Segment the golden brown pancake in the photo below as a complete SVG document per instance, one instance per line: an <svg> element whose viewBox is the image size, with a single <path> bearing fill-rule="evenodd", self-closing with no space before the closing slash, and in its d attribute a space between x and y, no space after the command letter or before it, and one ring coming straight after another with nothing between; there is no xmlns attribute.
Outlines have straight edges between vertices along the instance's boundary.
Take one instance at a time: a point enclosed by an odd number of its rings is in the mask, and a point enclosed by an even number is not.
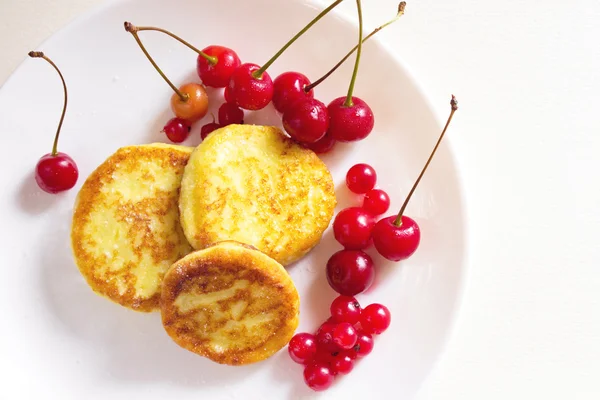
<svg viewBox="0 0 600 400"><path fill-rule="evenodd" d="M178 205L179 191L182 174L192 149L180 146L154 144L123 147L112 155L91 174L83 185L77 197L73 218L71 238L75 261L87 282L95 292L131 309L148 312L159 309L161 280L166 270L176 261L190 252L191 248L184 235L179 222Z"/></svg>
<svg viewBox="0 0 600 400"><path fill-rule="evenodd" d="M163 281L161 307L163 325L170 337L181 347L222 364L243 365L261 361L271 356L287 344L298 326L299 308L299 298L295 286L283 266L263 253L247 245L227 240L190 254L177 262L167 271Z"/></svg>
<svg viewBox="0 0 600 400"><path fill-rule="evenodd" d="M252 245L285 266L302 257L319 242L333 215L336 201L332 177L326 166L315 153L297 144L287 137L278 128L249 125L230 125L212 132L193 152L183 175L180 202L181 223L187 239L194 248L203 249L214 243L226 240L233 240Z"/></svg>

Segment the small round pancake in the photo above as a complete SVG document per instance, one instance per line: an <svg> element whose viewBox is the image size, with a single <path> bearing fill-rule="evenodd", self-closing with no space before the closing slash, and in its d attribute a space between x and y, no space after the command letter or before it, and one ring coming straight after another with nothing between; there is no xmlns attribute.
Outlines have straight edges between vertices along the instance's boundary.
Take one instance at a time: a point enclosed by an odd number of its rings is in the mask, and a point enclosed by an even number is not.
<svg viewBox="0 0 600 400"><path fill-rule="evenodd" d="M299 314L299 296L291 279L282 265L251 246L227 240L190 254L177 262L168 270L163 281L161 304L163 326L171 338L182 347L221 364L243 365L261 361L273 355L288 343L298 326Z"/></svg>
<svg viewBox="0 0 600 400"><path fill-rule="evenodd" d="M180 204L181 223L188 241L196 249L202 249L214 243L226 240L233 240L252 245L285 266L299 259L317 245L331 220L336 203L333 180L328 169L314 152L297 144L283 134L278 128L252 125L229 125L213 132L194 150L186 167L182 181Z"/></svg>
<svg viewBox="0 0 600 400"><path fill-rule="evenodd" d="M178 201L181 178L192 148L170 145L155 144L123 147L112 155L93 172L84 183L78 195L74 211L71 236L73 253L80 271L95 292L131 309L147 312L158 310L160 301L160 287L163 275L172 264L192 250L184 235L179 222Z"/></svg>

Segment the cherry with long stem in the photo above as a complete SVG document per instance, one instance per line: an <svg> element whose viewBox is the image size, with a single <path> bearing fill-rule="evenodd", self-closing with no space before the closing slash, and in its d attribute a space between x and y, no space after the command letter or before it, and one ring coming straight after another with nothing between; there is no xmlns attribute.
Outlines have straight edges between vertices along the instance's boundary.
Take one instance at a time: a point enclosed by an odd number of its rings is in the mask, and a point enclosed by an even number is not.
<svg viewBox="0 0 600 400"><path fill-rule="evenodd" d="M70 189L76 184L78 177L78 169L74 160L68 155L64 153L58 152L58 143L61 130L65 116L68 102L68 93L66 83L62 73L55 63L42 52L36 51L32 51L27 54L32 58L42 58L52 66L58 74L62 83L64 95L63 109L55 135L51 152L41 157L36 166L35 178L38 185L41 189L49 193L56 193Z"/></svg>
<svg viewBox="0 0 600 400"><path fill-rule="evenodd" d="M291 39L272 57L262 66L250 63L246 63L239 66L232 75L228 87L229 93L239 107L249 110L258 110L264 108L271 102L274 92L274 84L267 70L281 54L318 21L344 0L337 0L320 13Z"/></svg>
<svg viewBox="0 0 600 400"><path fill-rule="evenodd" d="M380 220L375 226L372 233L373 242L378 252L384 257L393 261L401 261L411 256L416 250L420 242L420 230L417 223L412 219L404 215L407 206L411 198L440 145L443 138L458 107L457 100L453 94L450 102L451 108L449 116L436 144L423 168L408 194L397 215L391 216Z"/></svg>
<svg viewBox="0 0 600 400"><path fill-rule="evenodd" d="M336 71L358 48L360 46L357 44L332 68L325 74L323 76L312 83L304 87L304 91L307 93L309 92L320 84ZM376 28L372 31L366 36L362 40L362 45L369 39L383 29L397 21L405 12L406 2L402 1L398 7L398 11L395 17L382 25Z"/></svg>
<svg viewBox="0 0 600 400"><path fill-rule="evenodd" d="M363 32L362 9L360 0L356 0L359 24L359 37L354 68L348 91L346 96L334 99L327 107L330 119L328 132L334 140L344 142L357 141L366 138L371 132L374 126L374 118L372 110L365 101L353 95L355 84L357 78L362 50Z"/></svg>
<svg viewBox="0 0 600 400"><path fill-rule="evenodd" d="M125 22L124 27L127 32L131 33L140 48L150 62L156 70L175 93L171 99L171 107L174 113L177 117L187 121L188 123L192 123L200 119L205 116L208 110L208 96L203 86L196 83L188 83L178 88L173 84L158 66L143 44L138 34L140 28L129 22Z"/></svg>

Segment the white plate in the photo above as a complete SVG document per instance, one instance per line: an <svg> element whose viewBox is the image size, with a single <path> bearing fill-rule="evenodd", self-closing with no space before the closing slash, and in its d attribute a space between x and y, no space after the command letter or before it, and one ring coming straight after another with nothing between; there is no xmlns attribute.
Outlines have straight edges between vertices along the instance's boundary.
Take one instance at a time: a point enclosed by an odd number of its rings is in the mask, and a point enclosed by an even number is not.
<svg viewBox="0 0 600 400"><path fill-rule="evenodd" d="M76 189L58 196L42 193L34 183L32 172L38 158L49 151L63 98L57 74L40 60L26 60L0 90L1 186L3 190L0 211L2 256L0 370L3 398L85 399L224 399L309 398L318 395L304 387L301 368L291 362L285 349L265 362L245 367L220 366L177 347L163 331L158 314L141 314L122 308L92 293L76 269L69 250L69 225L74 197L87 175L119 146L165 140L159 130L171 114L168 105L170 90L154 71L122 25L124 20L171 29L201 47L211 44L231 45L244 61L262 63L317 13L315 7L298 1L257 0L245 1L186 1L134 0L109 4L75 21L39 47L61 67L69 88L70 102L59 147L77 160L81 176ZM373 353L358 363L352 375L337 380L325 397L409 399L421 385L442 350L453 321L465 272L465 219L459 178L449 148L443 145L407 211L422 227L422 244L415 256L403 264L393 264L376 257L377 271L376 285L358 298L364 305L377 301L389 306L394 320L389 330L378 338ZM375 132L364 142L338 146L334 153L325 157L336 182L340 208L359 203L356 197L350 196L343 183L346 170L356 162L369 162L379 173L379 186L391 193L393 210L398 208L436 140L440 126L423 94L400 61L373 39L366 47L355 94L367 101L375 111ZM334 14L329 16L295 44L269 71L273 77L286 70L299 70L315 80L355 44L356 26ZM327 316L329 304L335 295L325 280L324 266L329 256L339 248L328 230L321 244L306 258L289 269L302 297L300 331L313 331ZM194 53L159 33L142 32L143 40L163 70L177 83L196 79ZM317 96L325 102L345 94L352 67L351 61L317 90ZM272 108L246 116L247 123L278 124ZM198 123L188 144L199 143Z"/></svg>

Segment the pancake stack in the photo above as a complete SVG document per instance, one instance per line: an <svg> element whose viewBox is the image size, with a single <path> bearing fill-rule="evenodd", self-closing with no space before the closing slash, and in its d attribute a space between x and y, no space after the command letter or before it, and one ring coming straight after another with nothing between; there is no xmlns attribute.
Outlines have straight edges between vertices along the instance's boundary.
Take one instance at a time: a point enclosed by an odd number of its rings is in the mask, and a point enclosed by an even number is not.
<svg viewBox="0 0 600 400"><path fill-rule="evenodd" d="M74 256L79 269L94 292L133 310L147 312L160 310L164 328L172 339L183 348L222 364L243 365L266 359L286 345L298 325L299 297L295 287L284 267L302 257L317 245L331 220L336 203L332 178L326 167L315 154L290 140L278 128L247 125L230 125L212 132L197 148L158 144L123 147L112 155L89 176L79 192L74 210L71 239Z"/></svg>

